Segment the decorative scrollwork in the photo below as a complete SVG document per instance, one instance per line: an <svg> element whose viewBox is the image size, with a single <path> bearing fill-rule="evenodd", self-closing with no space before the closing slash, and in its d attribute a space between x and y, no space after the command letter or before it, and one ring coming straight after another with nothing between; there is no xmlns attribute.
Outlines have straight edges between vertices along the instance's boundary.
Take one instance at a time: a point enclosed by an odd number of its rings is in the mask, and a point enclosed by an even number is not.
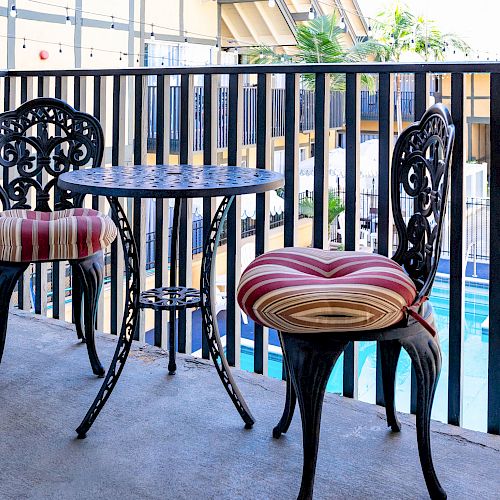
<svg viewBox="0 0 500 500"><path fill-rule="evenodd" d="M230 371L229 365L225 357L216 319L214 315L215 307L215 267L214 263L224 223L234 196L223 198L212 221L209 236L205 242L202 262L200 286L201 294L203 332L206 337L210 354L220 378L238 412L248 428L252 427L255 421Z"/></svg>
<svg viewBox="0 0 500 500"><path fill-rule="evenodd" d="M83 439L102 409L117 383L124 366L130 350L135 331L138 325L139 303L139 263L136 246L132 231L124 211L117 198L113 197L108 197L114 220L119 232L123 247L125 261L126 281L126 289L124 313L121 329L114 355L100 390L82 422L77 429L78 437Z"/></svg>
<svg viewBox="0 0 500 500"><path fill-rule="evenodd" d="M189 308L197 308L200 304L200 293L198 289L176 286L178 287L161 287L148 290L141 293L140 296L139 304L141 308L150 308L157 311L174 309L179 310Z"/></svg>
<svg viewBox="0 0 500 500"><path fill-rule="evenodd" d="M60 174L89 165L95 167L100 165L103 153L104 142L102 129L98 121L90 115L76 111L72 107L60 100L51 98L40 98L27 102L14 111L7 112L0 115L0 166L8 170L8 183L0 188L0 197L4 209L13 208L31 209L30 191L34 190L36 202L35 210L50 211L49 201L54 195L54 209L59 210L78 206L82 201L81 195L74 195L57 187L57 179ZM11 174L10 169L16 169L16 178Z"/></svg>
<svg viewBox="0 0 500 500"><path fill-rule="evenodd" d="M432 284L437 268L441 246L442 226L449 184L449 166L454 137L454 127L448 110L442 104L436 104L427 110L421 121L414 124L403 132L396 143L392 166L392 199L393 211L398 237L398 247L393 259L401 264L415 283L419 292L419 297L427 295ZM409 197L413 201L403 206L402 199Z"/></svg>

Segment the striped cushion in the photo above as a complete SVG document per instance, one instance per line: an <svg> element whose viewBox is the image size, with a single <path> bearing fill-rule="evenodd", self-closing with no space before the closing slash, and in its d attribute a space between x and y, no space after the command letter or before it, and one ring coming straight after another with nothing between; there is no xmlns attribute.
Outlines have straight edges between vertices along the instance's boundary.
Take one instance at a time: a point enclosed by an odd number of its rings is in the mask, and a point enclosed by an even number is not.
<svg viewBox="0 0 500 500"><path fill-rule="evenodd" d="M335 252L309 248L286 248L269 252L256 258L243 273L238 288L238 301L243 311L257 323L281 331L293 333L320 332L340 332L381 329L396 324L404 317L404 307L412 304L417 294L414 284L399 265L387 257L359 252Z"/></svg>
<svg viewBox="0 0 500 500"><path fill-rule="evenodd" d="M101 250L110 244L116 238L117 230L112 220L107 216L95 210L82 208L76 208L61 211L49 212L30 211L19 209L0 212L0 260L15 262L27 262L80 259L91 255Z"/></svg>

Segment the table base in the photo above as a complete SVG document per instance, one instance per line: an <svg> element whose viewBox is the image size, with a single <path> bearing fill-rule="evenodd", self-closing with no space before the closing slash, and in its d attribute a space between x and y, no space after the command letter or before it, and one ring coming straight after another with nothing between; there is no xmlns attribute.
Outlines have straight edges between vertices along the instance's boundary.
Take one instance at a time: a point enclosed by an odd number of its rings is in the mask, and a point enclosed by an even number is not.
<svg viewBox="0 0 500 500"><path fill-rule="evenodd" d="M139 274L139 265L137 248L130 225L117 197L107 197L111 207L114 220L119 232L123 247L126 276L126 290L124 315L115 353L98 394L77 430L78 438L83 439L102 409L117 383L129 354L134 334L138 327L138 317L140 305ZM212 221L209 236L204 247L200 292L203 323L202 329L208 343L209 351L218 374L232 401L244 422L246 428L251 428L255 421L232 375L222 346L216 318L213 312L215 308L215 268L214 263L224 223L234 196L223 198ZM170 308L169 329L169 373L175 373L175 309ZM180 199L176 199L174 211L173 248L177 246ZM172 257L171 266L171 277L175 275L175 263Z"/></svg>

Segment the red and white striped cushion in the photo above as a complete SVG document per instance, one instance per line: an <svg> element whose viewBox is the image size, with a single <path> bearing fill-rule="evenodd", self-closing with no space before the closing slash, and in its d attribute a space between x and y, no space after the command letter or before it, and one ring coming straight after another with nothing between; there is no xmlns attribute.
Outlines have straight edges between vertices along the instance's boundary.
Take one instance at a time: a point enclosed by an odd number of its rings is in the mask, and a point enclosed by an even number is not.
<svg viewBox="0 0 500 500"><path fill-rule="evenodd" d="M335 252L309 248L286 248L269 252L258 257L244 271L238 287L237 298L242 310L257 323L281 331L293 333L324 332L340 332L382 329L398 323L404 316L404 307L412 305L417 293L414 284L399 265L387 257L359 252Z"/></svg>
<svg viewBox="0 0 500 500"><path fill-rule="evenodd" d="M30 211L21 209L9 210L0 213L0 260L14 262L27 262L80 259L91 255L105 248L116 238L117 230L111 218L95 210L83 208L75 208L61 211L51 212Z"/></svg>

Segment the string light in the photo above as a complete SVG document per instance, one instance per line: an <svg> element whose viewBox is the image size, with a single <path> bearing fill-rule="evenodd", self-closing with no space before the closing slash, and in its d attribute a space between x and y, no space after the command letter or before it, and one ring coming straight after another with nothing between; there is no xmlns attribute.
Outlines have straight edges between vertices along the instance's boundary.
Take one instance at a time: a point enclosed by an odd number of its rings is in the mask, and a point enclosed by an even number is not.
<svg viewBox="0 0 500 500"><path fill-rule="evenodd" d="M71 24L71 20L69 14L69 9L70 8L66 7L66 20L65 22L67 26L70 26Z"/></svg>
<svg viewBox="0 0 500 500"><path fill-rule="evenodd" d="M344 17L341 17L340 23L339 24L339 28L343 30L347 27L346 26L345 22Z"/></svg>
<svg viewBox="0 0 500 500"><path fill-rule="evenodd" d="M62 50L62 46L60 42L59 45L59 53L60 53L64 52Z"/></svg>
<svg viewBox="0 0 500 500"><path fill-rule="evenodd" d="M23 43L22 48L25 49L26 47L26 40L27 39L23 38Z"/></svg>
<svg viewBox="0 0 500 500"><path fill-rule="evenodd" d="M119 59L121 62L122 60L122 52L120 52Z"/></svg>
<svg viewBox="0 0 500 500"><path fill-rule="evenodd" d="M93 55L93 48L91 48L90 51L90 56L92 59Z"/></svg>
<svg viewBox="0 0 500 500"><path fill-rule="evenodd" d="M111 16L111 22L110 29L115 29L114 16Z"/></svg>
<svg viewBox="0 0 500 500"><path fill-rule="evenodd" d="M161 65L164 66L164 57L162 57L161 61Z"/></svg>
<svg viewBox="0 0 500 500"><path fill-rule="evenodd" d="M315 13L313 8L312 5L311 6L308 13L308 19L311 20L315 19Z"/></svg>
<svg viewBox="0 0 500 500"><path fill-rule="evenodd" d="M17 15L17 10L15 4L14 5L13 4L9 13L10 17L15 18Z"/></svg>
<svg viewBox="0 0 500 500"><path fill-rule="evenodd" d="M151 32L150 37L151 41L155 41L154 25L152 23L151 26Z"/></svg>

